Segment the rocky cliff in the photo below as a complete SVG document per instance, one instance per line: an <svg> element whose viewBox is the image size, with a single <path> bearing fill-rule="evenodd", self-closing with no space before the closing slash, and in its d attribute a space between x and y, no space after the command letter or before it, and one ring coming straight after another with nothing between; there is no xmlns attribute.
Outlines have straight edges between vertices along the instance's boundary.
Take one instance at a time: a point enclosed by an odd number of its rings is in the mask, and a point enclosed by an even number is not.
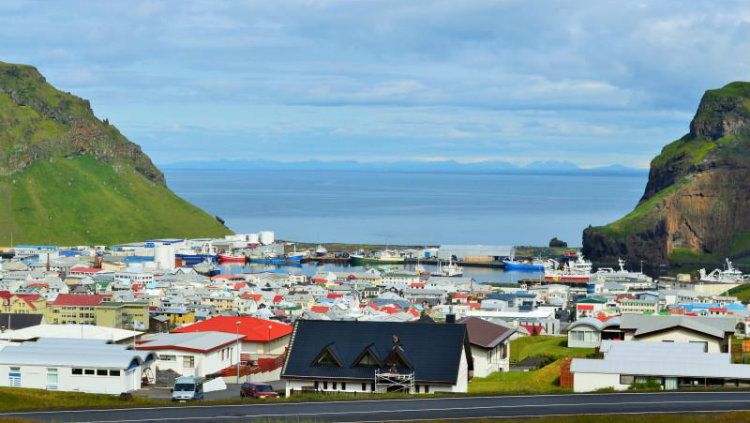
<svg viewBox="0 0 750 423"><path fill-rule="evenodd" d="M634 261L643 260L653 265L676 261L725 256L742 257L750 255L750 82L733 82L722 88L706 92L690 125L690 132L678 140L666 146L651 163L649 178L643 197L633 211L621 219L606 226L587 228L583 234L583 253L595 261L614 261L618 256Z"/></svg>
<svg viewBox="0 0 750 423"><path fill-rule="evenodd" d="M88 101L56 89L33 67L0 62L0 246L11 242L76 244L85 243L117 243L155 237L216 236L228 233L228 229L201 210L179 198L167 188L164 177L140 147L127 139L113 126L95 116Z"/></svg>

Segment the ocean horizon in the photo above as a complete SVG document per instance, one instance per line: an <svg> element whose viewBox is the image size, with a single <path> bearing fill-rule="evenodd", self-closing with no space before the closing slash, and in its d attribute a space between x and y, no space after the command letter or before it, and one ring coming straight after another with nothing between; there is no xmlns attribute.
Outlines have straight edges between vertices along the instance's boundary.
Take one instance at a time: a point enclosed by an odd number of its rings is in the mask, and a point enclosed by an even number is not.
<svg viewBox="0 0 750 423"><path fill-rule="evenodd" d="M168 185L179 195L210 213L224 219L228 227L239 233L273 230L279 239L316 243L359 243L417 245L462 244L546 245L552 237L557 237L573 246L581 246L584 227L609 223L633 209L643 192L648 175L634 174L621 175L527 174L460 172L404 172L333 170L255 170L165 169Z"/></svg>

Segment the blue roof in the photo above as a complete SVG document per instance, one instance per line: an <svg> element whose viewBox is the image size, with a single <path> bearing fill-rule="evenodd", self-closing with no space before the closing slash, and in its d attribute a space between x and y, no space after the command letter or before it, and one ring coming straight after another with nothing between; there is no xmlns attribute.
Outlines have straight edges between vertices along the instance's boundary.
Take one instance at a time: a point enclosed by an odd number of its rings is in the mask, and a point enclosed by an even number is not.
<svg viewBox="0 0 750 423"><path fill-rule="evenodd" d="M59 247L52 245L17 245L13 248L16 249L24 249L51 250L55 250Z"/></svg>

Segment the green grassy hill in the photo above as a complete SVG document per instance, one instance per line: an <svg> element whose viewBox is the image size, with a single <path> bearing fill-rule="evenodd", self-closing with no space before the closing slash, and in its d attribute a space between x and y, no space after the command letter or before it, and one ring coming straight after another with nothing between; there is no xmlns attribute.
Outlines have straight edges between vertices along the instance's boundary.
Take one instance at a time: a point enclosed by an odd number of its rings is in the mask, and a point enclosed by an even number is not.
<svg viewBox="0 0 750 423"><path fill-rule="evenodd" d="M231 232L211 216L177 196L166 186L163 175L137 145L129 141L112 125L96 118L87 101L55 89L33 67L0 62L0 245L24 243L79 244L112 244L158 237L199 237L222 236Z"/></svg>

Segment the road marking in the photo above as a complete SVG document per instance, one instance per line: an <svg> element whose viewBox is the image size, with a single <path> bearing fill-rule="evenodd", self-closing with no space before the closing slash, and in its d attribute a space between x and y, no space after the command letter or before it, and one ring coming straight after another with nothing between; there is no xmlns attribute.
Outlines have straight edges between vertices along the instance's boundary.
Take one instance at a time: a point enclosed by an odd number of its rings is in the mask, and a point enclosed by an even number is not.
<svg viewBox="0 0 750 423"><path fill-rule="evenodd" d="M153 418L105 420L91 420L79 421L76 423L91 423L136 422L161 421L218 419L263 418L317 417L326 416L339 416L363 414L383 414L423 412L440 412L477 410L532 408L569 407L589 407L593 405L608 406L628 404L629 405L655 405L689 403L694 405L696 401L683 400L679 401L664 401L635 404L631 402L608 402L586 403L563 403L541 404L497 405L488 406L468 407L424 408L413 409L379 410L375 411L371 410L310 413L281 413L207 416L180 416ZM745 400L719 400L711 401L712 404L721 403L750 403L750 399ZM659 414L659 411L643 412L632 412L632 413L649 414ZM693 414L693 411L679 411L683 413L689 412ZM614 412L611 414L623 414L627 413ZM419 419L410 419L406 421Z"/></svg>
<svg viewBox="0 0 750 423"><path fill-rule="evenodd" d="M616 396L639 396L643 395L657 397L661 396L680 395L688 396L709 394L714 395L738 395L749 396L750 392L741 391L717 392L713 391L687 392L673 391L675 392L632 392L598 393L554 394L530 395L463 396L423 398L370 399L356 400L328 401L287 402L267 403L219 404L193 405L183 405L167 406L97 409L64 410L50 411L25 411L0 413L0 417L13 416L52 414L101 413L124 411L141 411L207 408L261 407L296 406L330 404L369 403L405 402L412 401L421 402L455 400L478 400L527 398L531 397L538 398L571 398L595 396L599 397Z"/></svg>

